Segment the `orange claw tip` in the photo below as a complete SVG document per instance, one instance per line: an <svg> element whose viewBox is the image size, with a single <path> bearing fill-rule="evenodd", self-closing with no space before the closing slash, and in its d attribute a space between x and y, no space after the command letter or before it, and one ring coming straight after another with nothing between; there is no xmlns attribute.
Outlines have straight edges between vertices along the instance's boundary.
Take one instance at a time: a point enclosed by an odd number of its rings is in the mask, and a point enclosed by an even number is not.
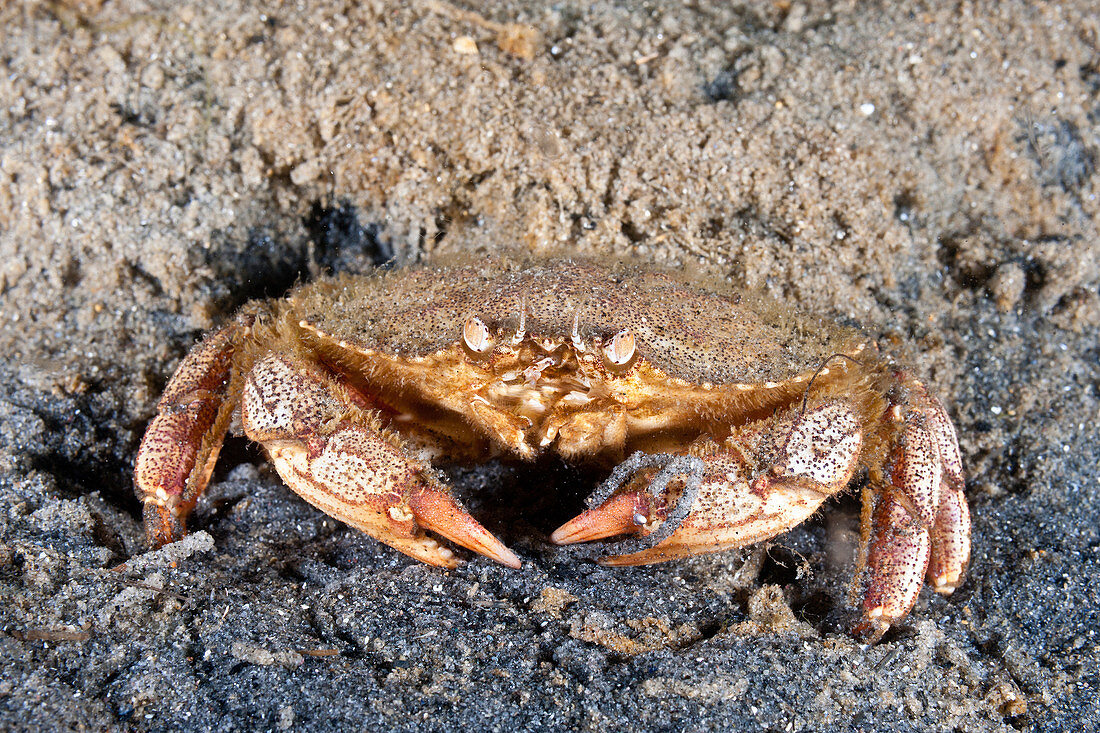
<svg viewBox="0 0 1100 733"><path fill-rule="evenodd" d="M550 535L551 541L559 545L570 544L595 540L638 531L640 526L635 522L635 505L638 491L615 495L599 507L584 512L561 526Z"/></svg>
<svg viewBox="0 0 1100 733"><path fill-rule="evenodd" d="M468 549L512 568L519 569L522 564L518 557L463 509L455 500L444 492L437 489L425 489L411 494L407 502L419 525L444 537Z"/></svg>

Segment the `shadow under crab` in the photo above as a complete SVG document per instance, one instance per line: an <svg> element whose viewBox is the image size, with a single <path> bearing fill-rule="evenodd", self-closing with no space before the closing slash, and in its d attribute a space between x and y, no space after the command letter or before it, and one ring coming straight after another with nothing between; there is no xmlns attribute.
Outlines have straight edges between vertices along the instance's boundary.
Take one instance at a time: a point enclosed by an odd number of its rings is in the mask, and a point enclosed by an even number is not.
<svg viewBox="0 0 1100 733"><path fill-rule="evenodd" d="M316 507L415 558L434 565L454 566L458 559L428 531L517 569L521 561L461 507L431 464L435 460L480 462L501 454L529 460L545 452L614 467L586 511L550 535L559 545L633 535L625 553L603 559L613 565L654 563L751 544L774 536L803 521L866 468L859 571L869 570L858 633L875 638L910 611L925 579L940 593L951 593L963 579L969 555L969 518L954 427L940 403L860 333L722 286L631 263L501 260L487 265L451 264L329 279L305 286L284 300L255 302L193 349L171 379L139 452L135 472L150 542L157 546L182 536L186 519L208 482L222 441L237 410L246 435L262 445L287 485Z"/></svg>

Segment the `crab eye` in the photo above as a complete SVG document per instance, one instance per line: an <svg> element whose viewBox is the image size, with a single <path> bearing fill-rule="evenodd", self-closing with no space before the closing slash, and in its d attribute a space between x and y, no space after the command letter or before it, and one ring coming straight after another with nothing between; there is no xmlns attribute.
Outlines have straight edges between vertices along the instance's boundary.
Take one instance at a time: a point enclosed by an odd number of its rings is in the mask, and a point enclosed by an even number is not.
<svg viewBox="0 0 1100 733"><path fill-rule="evenodd" d="M467 348L476 354L483 355L492 349L493 344L487 327L480 319L475 316L471 316L465 322L463 328L463 340Z"/></svg>
<svg viewBox="0 0 1100 733"><path fill-rule="evenodd" d="M608 365L614 367L622 367L629 363L636 353L635 337L630 329L625 329L614 335L609 344L603 348L603 355Z"/></svg>

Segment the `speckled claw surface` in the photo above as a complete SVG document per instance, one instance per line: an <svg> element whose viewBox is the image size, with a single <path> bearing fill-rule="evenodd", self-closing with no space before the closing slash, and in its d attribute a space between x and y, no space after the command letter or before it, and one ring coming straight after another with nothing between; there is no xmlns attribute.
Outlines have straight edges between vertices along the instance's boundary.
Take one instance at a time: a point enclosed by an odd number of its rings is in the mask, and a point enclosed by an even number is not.
<svg viewBox="0 0 1100 733"><path fill-rule="evenodd" d="M833 401L794 415L773 418L730 436L723 445L710 446L699 459L704 469L695 486L690 476L655 488L647 473L636 477L644 488L631 488L563 525L550 538L560 544L592 540L627 533L639 534L644 540L627 544L639 548L601 560L606 565L636 565L653 563L743 546L771 537L805 520L829 497L847 486L857 465L863 437L855 414L846 404Z"/></svg>
<svg viewBox="0 0 1100 733"><path fill-rule="evenodd" d="M909 613L925 580L939 593L949 594L963 581L969 556L970 527L955 429L942 405L859 331L797 314L764 298L639 264L506 260L409 269L318 281L281 300L252 303L188 354L169 383L139 450L134 471L150 544L157 546L183 536L187 519L210 479L224 436L237 417L245 435L261 445L287 485L314 506L425 563L452 568L459 560L445 540L513 568L521 561L460 506L431 465L433 460L476 461L499 456L529 460L545 452L615 468L582 514L552 533L553 542L567 544L623 537L602 562L611 565L646 565L770 539L803 521L859 474L866 475L858 575L864 587L859 634L874 639Z"/></svg>
<svg viewBox="0 0 1100 733"><path fill-rule="evenodd" d="M426 529L503 564L518 568L520 559L476 521L431 476L431 469L408 456L395 436L382 429L375 415L356 406L351 393L315 367L287 354L274 353L259 360L244 377L240 400L241 423L247 436L264 447L279 474L293 490L316 507L412 557L434 566L455 567L459 562L452 551L424 533ZM148 429L138 464L138 486L146 492L146 524L151 544L159 545L177 538L183 531L181 506L203 489L212 468L211 449L204 446L221 442L227 424L216 419L224 399L210 396L209 383L227 384L222 360L205 358L225 339L213 338L188 357L166 392L169 403Z"/></svg>

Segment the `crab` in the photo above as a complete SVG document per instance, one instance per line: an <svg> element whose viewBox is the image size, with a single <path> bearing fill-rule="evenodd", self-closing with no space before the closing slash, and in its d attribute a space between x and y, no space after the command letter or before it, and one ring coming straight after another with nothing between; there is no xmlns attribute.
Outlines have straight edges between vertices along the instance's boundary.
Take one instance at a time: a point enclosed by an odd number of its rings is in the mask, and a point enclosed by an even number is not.
<svg viewBox="0 0 1100 733"><path fill-rule="evenodd" d="M169 382L136 456L135 477L149 543L158 547L184 536L186 519L210 480L224 435L235 425L262 446L287 486L315 507L413 558L434 566L455 567L459 557L432 534L516 569L522 561L463 509L432 462L483 461L499 455L531 460L544 452L613 467L582 513L550 535L558 545L622 537L607 565L649 564L744 546L774 537L809 518L828 499L856 483L862 487L861 541L856 576L864 598L855 634L876 639L911 610L925 580L940 594L950 594L962 582L970 554L970 525L956 432L943 406L911 373L899 367L859 330L800 314L757 295L739 293L715 279L695 278L631 262L606 263L577 259L545 261L503 258L485 264L456 262L324 279L300 288L286 299L251 303L188 353Z"/></svg>

